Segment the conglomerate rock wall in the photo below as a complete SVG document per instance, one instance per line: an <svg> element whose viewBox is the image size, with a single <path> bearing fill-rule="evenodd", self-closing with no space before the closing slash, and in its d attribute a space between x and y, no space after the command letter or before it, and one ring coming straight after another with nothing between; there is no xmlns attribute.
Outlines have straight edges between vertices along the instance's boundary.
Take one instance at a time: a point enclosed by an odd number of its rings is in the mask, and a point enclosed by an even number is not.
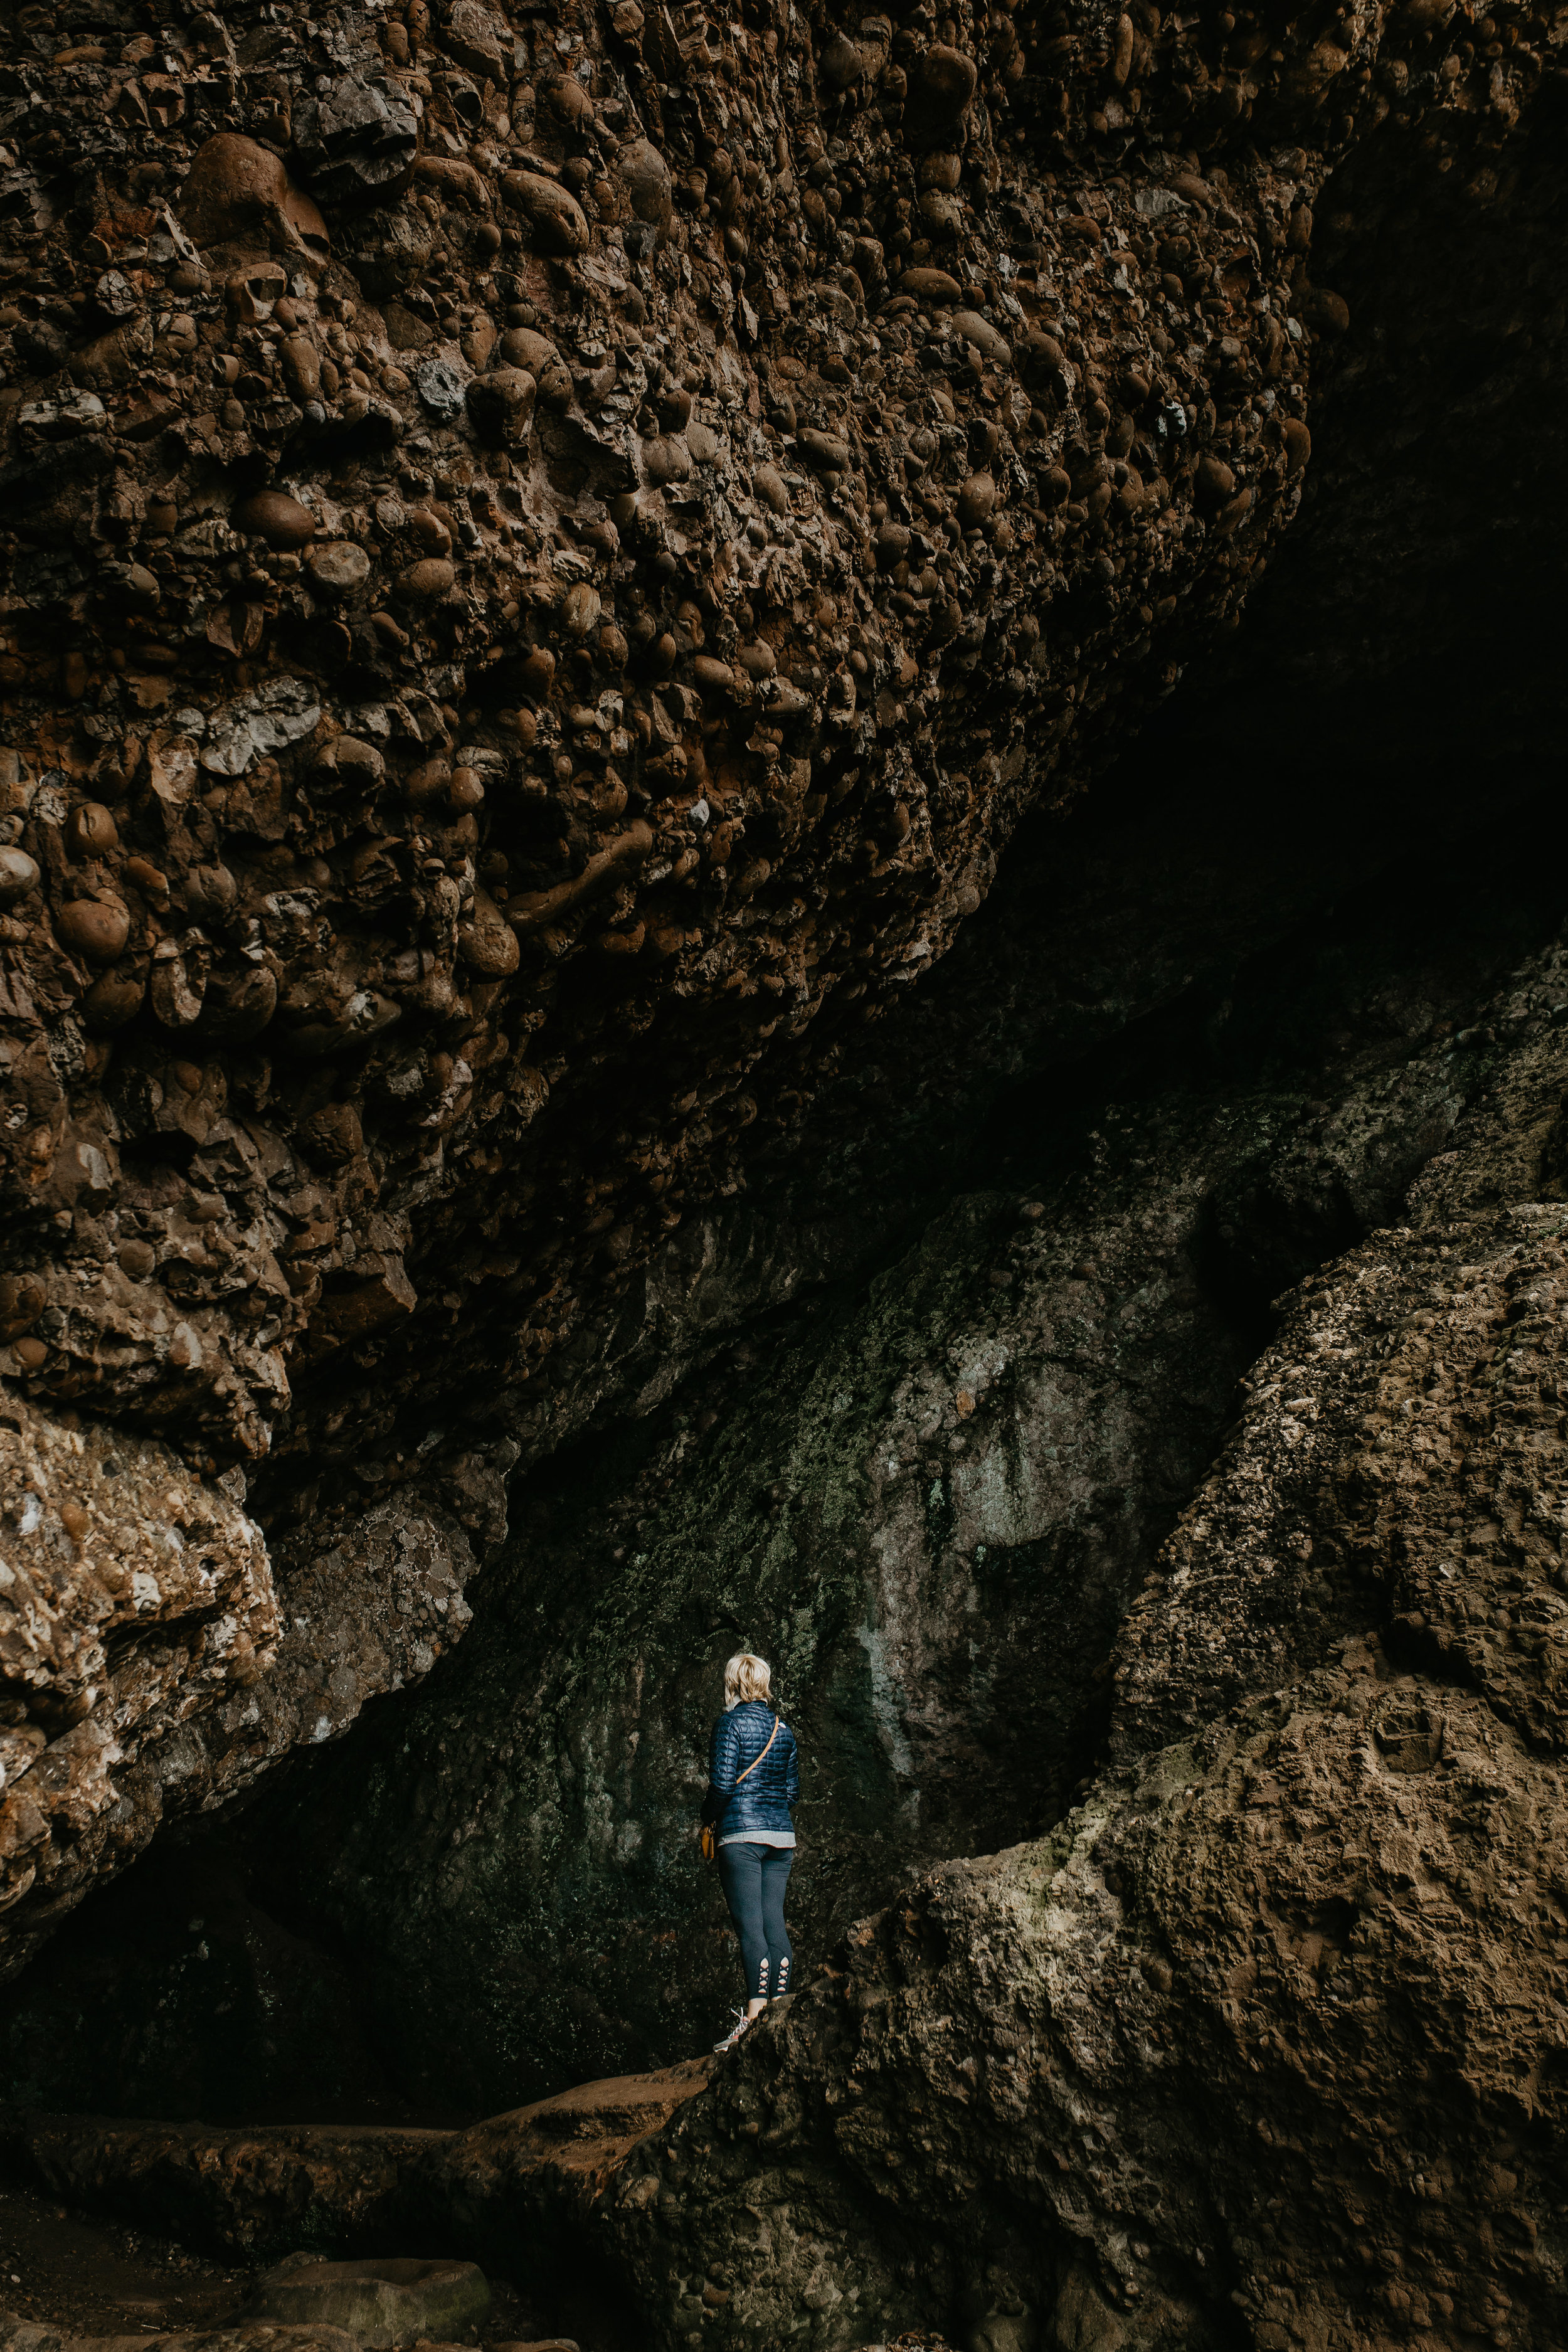
<svg viewBox="0 0 1568 2352"><path fill-rule="evenodd" d="M1316 1048L1223 1087L1109 1088L1042 1176L998 1146L981 1182L949 1129L877 1192L941 1087L863 1043L978 913L1023 816L1066 806L1188 666L1211 662L1216 755L1308 792L1324 687L1419 674L1434 748L1460 704L1494 760L1551 740L1563 302L1560 18L1542 6L853 11L392 5L161 9L69 0L8 19L0 68L0 1896L10 1965L174 1818L217 1806L436 1667L480 1607L481 1639L256 1821L288 1830L268 1889L367 1965L358 2008L399 2052L399 2093L478 2099L668 2053L712 2003L729 1956L683 1842L708 1669L765 1613L818 1775L797 1917L815 1946L896 1888L779 2021L595 2173L572 2244L617 2266L654 2341L842 2346L940 2323L977 2352L1563 2341L1561 1793L1563 958L1539 912L1414 974L1350 971ZM980 1023L1018 1017L950 1093L999 1129L1065 1051L1169 1000L1229 923L1212 879L1201 913L1033 964L984 1013L985 960L924 1032L953 1064ZM118 2024L147 2077L192 2021L233 2039L198 1941ZM6 2059L58 2083L101 2028L72 1974L14 2008ZM1275 591L1262 683L1215 655L1306 496L1311 559ZM763 1369L732 1339L822 1287ZM1037 841L1008 913L1021 937L1047 906ZM504 2121L483 2138L493 2203L518 2152ZM1268 1298L1327 1259L1267 1342ZM1334 464L1309 468L1329 380ZM508 1552L504 1481L532 1471Z"/></svg>
<svg viewBox="0 0 1568 2352"><path fill-rule="evenodd" d="M1115 129L1066 37L1058 87L1093 157L1066 196L1005 145L1011 46L971 55L921 23L837 45L793 19L742 35L695 17L675 50L664 23L509 21L471 5L453 17L194 20L177 40L24 37L14 109L23 232L11 309L13 904L16 1207L83 1217L70 1314L23 1283L11 1305L13 1367L44 1394L181 1424L221 1454L265 1454L297 1361L340 1352L407 1365L492 1286L515 1286L483 1320L486 1377L520 1378L570 1322L575 1289L639 1255L758 1106L729 1099L780 1025L803 1035L826 997L930 961L988 883L994 851L1081 714L1159 663L1110 659L1234 593L1298 489L1309 328L1293 316L1318 150L1236 189L1148 142L1120 100L1132 51L1099 59ZM1150 96L1178 60L1130 34Z"/></svg>
<svg viewBox="0 0 1568 2352"><path fill-rule="evenodd" d="M1531 9L1163 16L1153 6L872 16L448 6L160 11L77 0L15 15L0 88L2 930L5 1268L0 1368L33 1408L170 1436L199 1473L260 1468L256 1507L321 1606L285 1608L279 1703L250 1702L184 1787L203 1803L426 1666L461 1618L460 1586L503 1527L500 1488L539 1370L615 1301L663 1236L742 1182L741 1150L795 1123L843 1034L940 959L1026 805L1068 795L1128 719L1234 614L1301 492L1312 370L1349 321L1344 296L1313 278L1314 203L1336 162L1396 134L1482 209L1528 212L1530 144L1555 104L1555 20ZM3 1818L21 1949L87 1880L84 1852L58 1876L17 1795ZM353 1561L384 1538L415 1580L362 1643ZM374 1523L355 1533L342 1465L377 1467ZM129 1854L157 1816L126 1790Z"/></svg>

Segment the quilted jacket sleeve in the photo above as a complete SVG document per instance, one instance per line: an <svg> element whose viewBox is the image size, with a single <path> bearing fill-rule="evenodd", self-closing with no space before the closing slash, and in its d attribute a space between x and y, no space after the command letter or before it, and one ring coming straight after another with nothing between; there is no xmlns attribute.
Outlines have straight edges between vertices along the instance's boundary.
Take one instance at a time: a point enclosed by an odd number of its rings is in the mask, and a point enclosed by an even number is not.
<svg viewBox="0 0 1568 2352"><path fill-rule="evenodd" d="M785 1795L785 1801L792 1810L799 1801L800 1791L800 1780L798 1750L793 1731L788 1734L789 1746Z"/></svg>
<svg viewBox="0 0 1568 2352"><path fill-rule="evenodd" d="M721 1716L715 1722L710 1743L710 1782L714 1789L726 1798L733 1793L738 1779L740 1732L735 1715L732 1709Z"/></svg>

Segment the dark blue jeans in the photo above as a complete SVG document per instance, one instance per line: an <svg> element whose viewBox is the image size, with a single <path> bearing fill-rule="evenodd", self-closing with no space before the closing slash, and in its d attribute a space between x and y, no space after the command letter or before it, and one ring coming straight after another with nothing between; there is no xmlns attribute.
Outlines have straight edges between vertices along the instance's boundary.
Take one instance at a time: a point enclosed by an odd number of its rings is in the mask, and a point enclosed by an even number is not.
<svg viewBox="0 0 1568 2352"><path fill-rule="evenodd" d="M794 1858L794 1850L746 1843L721 1845L717 1861L723 1892L741 1944L748 1999L781 1996L789 1991L793 1951L784 1917L784 1895Z"/></svg>

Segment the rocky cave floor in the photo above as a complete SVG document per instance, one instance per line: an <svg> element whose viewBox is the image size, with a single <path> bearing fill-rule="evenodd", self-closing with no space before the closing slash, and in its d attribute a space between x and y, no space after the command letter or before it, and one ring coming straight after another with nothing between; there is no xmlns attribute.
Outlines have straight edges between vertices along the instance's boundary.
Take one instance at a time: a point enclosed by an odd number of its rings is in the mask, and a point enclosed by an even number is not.
<svg viewBox="0 0 1568 2352"><path fill-rule="evenodd" d="M43 2326L60 2335L109 2338L248 2335L243 2310L258 2266L211 2260L151 2231L103 2220L37 2192L0 2187L0 2326L27 2327ZM639 2333L624 2308L585 2279L545 2297L530 2295L500 2275L489 2274L491 2307L483 2328L470 2327L450 2341L468 2346L548 2346L552 2352L634 2352ZM950 2352L942 2336L930 2330L909 2330L895 2340L889 2352Z"/></svg>
<svg viewBox="0 0 1568 2352"><path fill-rule="evenodd" d="M5 2306L19 2317L78 2334L104 2336L218 2327L235 2316L251 2273L205 2259L167 2240L84 2214L35 2192L9 2189L0 2194L0 2277L5 2284Z"/></svg>
<svg viewBox="0 0 1568 2352"><path fill-rule="evenodd" d="M36 2192L8 2188L0 2190L0 2305L25 2326L41 2324L62 2334L102 2337L167 2335L200 2336L243 2326L243 2306L258 2266L214 2261L153 2231L96 2217ZM563 2302L531 2300L503 2277L489 2277L493 2304L483 2332L472 2327L454 2340L470 2345L550 2342L564 2337L579 2345L582 2352L628 2352L633 2340L623 2315L611 2310L585 2286Z"/></svg>

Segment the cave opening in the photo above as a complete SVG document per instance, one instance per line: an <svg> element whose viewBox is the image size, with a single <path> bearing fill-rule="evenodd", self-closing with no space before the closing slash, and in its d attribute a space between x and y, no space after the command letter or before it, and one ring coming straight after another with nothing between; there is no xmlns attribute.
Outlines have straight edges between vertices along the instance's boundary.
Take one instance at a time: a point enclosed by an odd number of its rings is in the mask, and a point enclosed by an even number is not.
<svg viewBox="0 0 1568 2352"><path fill-rule="evenodd" d="M1455 1045L1500 982L1562 923L1564 824L1554 785L1510 769L1478 803L1469 763L1436 779L1426 761L1373 803L1363 776L1265 825L1241 783L1224 801L1181 702L1092 803L1025 830L992 900L943 969L826 1092L812 1165L774 1147L754 1168L743 1248L770 1220L786 1230L798 1267L777 1303L739 1291L652 1398L612 1397L514 1487L510 1546L471 1590L478 1630L416 1689L377 1704L343 1744L300 1761L210 1829L194 1823L79 1909L12 1997L4 2035L9 2094L19 2105L240 2124L404 2121L448 2127L586 2078L664 2065L687 2054L721 1993L727 1932L693 1903L680 1862L704 1705L700 1660L745 1639L789 1661L805 1737L873 1827L803 1873L795 1901L818 1951L929 1855L985 1851L1049 1831L1105 1766L1109 1675L1124 1609L1237 1417L1239 1381L1278 1328L1280 1296L1390 1219L1486 1076L1487 1040ZM1017 1292L1063 1291L996 1385L1000 1458L1026 1463L1056 1415L1158 1399L1081 1494L1000 1544L964 1526L964 1457L926 1446L920 1553L938 1613L965 1591L999 1656L975 1670L929 1650L925 1687L899 1696L942 1719L890 1767L877 1690L879 1631L841 1541L845 1444L815 1445L790 1419L808 1370L864 1355L880 1297L902 1286L920 1302L853 1399L849 1451L881 1443L890 1402L930 1352L932 1311L992 1334ZM613 1806L630 1847L592 1854L570 1751L603 1705L592 1687L606 1607L642 1687L651 1643L664 1696L655 1784L631 1780ZM413 1822L422 1855L468 1847L492 1790L527 1771L526 1868L500 1843L408 1931L408 1884L385 1860ZM1105 1361L1084 1389L1042 1398L1028 1383L1159 1288L1160 1312L1139 1325L1136 1368ZM940 1065L932 1043L968 1023L980 996L1011 1012L964 1072ZM764 1557L782 1537L805 1560L816 1622L802 1643L793 1575L772 1587ZM1061 942L1044 896L1079 910L1079 936ZM879 1211L844 1233L842 1202L871 1188ZM1114 973L1110 1002L1088 1000L1087 976ZM1136 953L1115 966L1125 920L1138 927Z"/></svg>

